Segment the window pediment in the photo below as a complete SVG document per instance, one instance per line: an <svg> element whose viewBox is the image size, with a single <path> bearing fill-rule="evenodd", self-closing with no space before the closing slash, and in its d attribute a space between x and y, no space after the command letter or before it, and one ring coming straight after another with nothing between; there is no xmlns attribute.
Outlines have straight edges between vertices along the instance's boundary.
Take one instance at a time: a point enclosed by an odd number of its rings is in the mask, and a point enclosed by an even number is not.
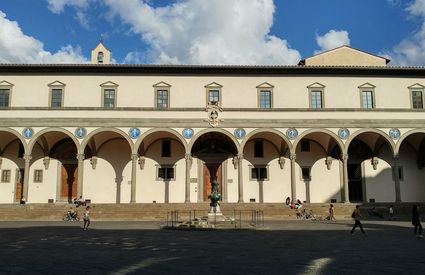
<svg viewBox="0 0 425 275"><path fill-rule="evenodd" d="M118 87L119 85L113 82L109 81L105 82L99 85L102 87Z"/></svg>
<svg viewBox="0 0 425 275"><path fill-rule="evenodd" d="M223 86L215 82L213 82L204 86L206 88L222 88Z"/></svg>
<svg viewBox="0 0 425 275"><path fill-rule="evenodd" d="M324 85L320 83L316 82L312 84L306 87L309 88L321 88L321 89L325 88L325 85Z"/></svg>
<svg viewBox="0 0 425 275"><path fill-rule="evenodd" d="M62 82L58 81L54 81L54 82L48 84L49 87L56 86L63 86L61 87L66 86L66 84Z"/></svg>
<svg viewBox="0 0 425 275"><path fill-rule="evenodd" d="M368 82L363 84L359 86L358 87L358 88L363 89L372 89L376 88L376 86L371 84L371 83Z"/></svg>
<svg viewBox="0 0 425 275"><path fill-rule="evenodd" d="M410 89L424 89L425 87L425 86L422 85L418 83L416 83L408 87Z"/></svg>
<svg viewBox="0 0 425 275"><path fill-rule="evenodd" d="M263 83L255 87L258 88L266 88L273 89L274 87L274 86L267 82L263 82Z"/></svg>
<svg viewBox="0 0 425 275"><path fill-rule="evenodd" d="M161 82L154 84L153 87L169 87L167 88L171 87L171 85L165 82L161 81Z"/></svg>
<svg viewBox="0 0 425 275"><path fill-rule="evenodd" d="M11 87L15 85L7 81L1 81L0 84L1 87Z"/></svg>

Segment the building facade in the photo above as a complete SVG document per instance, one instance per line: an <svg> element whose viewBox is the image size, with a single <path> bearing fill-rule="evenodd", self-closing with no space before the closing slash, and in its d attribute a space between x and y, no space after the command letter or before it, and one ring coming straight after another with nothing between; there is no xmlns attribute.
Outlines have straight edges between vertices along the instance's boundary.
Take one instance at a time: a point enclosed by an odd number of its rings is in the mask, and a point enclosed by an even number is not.
<svg viewBox="0 0 425 275"><path fill-rule="evenodd" d="M314 203L337 202L425 202L425 114L424 110L425 68L387 67L389 60L345 46L302 60L298 66L232 66L124 65L110 64L110 51L101 43L92 52L92 64L74 65L28 65L0 64L0 203L16 203L24 196L28 203L67 202L80 195L94 203L192 203L208 201L213 178L218 181L223 202L239 202L272 203L282 202L288 197Z"/></svg>

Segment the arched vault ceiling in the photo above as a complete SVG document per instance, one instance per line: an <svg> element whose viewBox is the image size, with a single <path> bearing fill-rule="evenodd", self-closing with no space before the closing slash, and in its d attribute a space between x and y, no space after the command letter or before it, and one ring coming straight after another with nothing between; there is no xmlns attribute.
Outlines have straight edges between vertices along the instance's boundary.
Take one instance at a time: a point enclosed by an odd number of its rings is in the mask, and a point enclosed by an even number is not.
<svg viewBox="0 0 425 275"><path fill-rule="evenodd" d="M425 138L425 133L417 133L410 135L403 140L402 143L407 142L411 144L415 149L417 151L418 151L421 143Z"/></svg>
<svg viewBox="0 0 425 275"><path fill-rule="evenodd" d="M97 147L95 148L91 148L94 152L98 151L101 146L106 142L107 142L112 139L125 139L120 134L113 132L100 132L92 137L90 141L89 143L88 141L88 146L92 147L94 145Z"/></svg>
<svg viewBox="0 0 425 275"><path fill-rule="evenodd" d="M143 144L144 148L148 148L150 145L158 140L165 139L171 139L180 142L178 138L173 134L169 132L161 131L157 132L155 132L148 135L143 138Z"/></svg>
<svg viewBox="0 0 425 275"><path fill-rule="evenodd" d="M47 152L58 142L64 139L66 139L70 137L61 132L49 132L40 136L37 140L37 144L46 152Z"/></svg>
<svg viewBox="0 0 425 275"><path fill-rule="evenodd" d="M366 132L356 136L356 138L364 142L372 151L375 155L383 148L387 146L390 146L385 138L380 135L376 133L370 132Z"/></svg>
<svg viewBox="0 0 425 275"><path fill-rule="evenodd" d="M3 150L5 146L11 142L12 141L16 139L17 139L17 137L11 133L7 132L0 132L0 150Z"/></svg>
<svg viewBox="0 0 425 275"><path fill-rule="evenodd" d="M311 133L302 138L307 139L309 139L314 141L321 145L324 150L326 150L326 153L329 154L330 152L337 143L334 138L327 134L323 133ZM301 143L298 143L296 147L301 146Z"/></svg>
<svg viewBox="0 0 425 275"><path fill-rule="evenodd" d="M249 140L249 141L257 139L263 139L268 141L274 145L281 153L285 153L287 151L288 147L288 146L284 140L278 135L274 133L268 132L261 132L263 133L258 133L252 136Z"/></svg>

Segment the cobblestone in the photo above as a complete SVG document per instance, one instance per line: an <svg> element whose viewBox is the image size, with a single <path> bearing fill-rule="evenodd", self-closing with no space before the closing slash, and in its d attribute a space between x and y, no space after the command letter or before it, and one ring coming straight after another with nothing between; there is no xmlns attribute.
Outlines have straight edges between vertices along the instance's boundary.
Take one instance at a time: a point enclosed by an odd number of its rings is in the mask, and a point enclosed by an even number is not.
<svg viewBox="0 0 425 275"><path fill-rule="evenodd" d="M332 223L308 221L266 221L264 226L256 230L159 230L160 222L98 222L94 221L90 230L82 231L81 223L47 222L1 222L0 227L0 274L74 274L81 273L104 274L272 274L382 274L425 274L425 240L414 238L412 227L409 222L385 221L363 221L368 236L364 236L357 230L352 237L349 233L352 225L351 221L337 221Z"/></svg>

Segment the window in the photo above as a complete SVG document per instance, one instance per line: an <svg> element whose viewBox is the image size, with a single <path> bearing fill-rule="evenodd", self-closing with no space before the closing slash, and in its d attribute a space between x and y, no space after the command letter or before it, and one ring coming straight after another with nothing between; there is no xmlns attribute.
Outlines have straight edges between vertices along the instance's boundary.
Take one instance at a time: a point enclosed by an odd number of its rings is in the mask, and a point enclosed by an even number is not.
<svg viewBox="0 0 425 275"><path fill-rule="evenodd" d="M311 168L309 167L303 167L301 168L302 172L301 170L302 174L302 180L308 181L311 180L311 176L310 172Z"/></svg>
<svg viewBox="0 0 425 275"><path fill-rule="evenodd" d="M310 152L310 140L302 139L301 142L301 152Z"/></svg>
<svg viewBox="0 0 425 275"><path fill-rule="evenodd" d="M274 86L269 83L265 82L255 87L257 88L258 100L258 107L261 109L271 109L273 106L273 90Z"/></svg>
<svg viewBox="0 0 425 275"><path fill-rule="evenodd" d="M415 109L423 109L423 92L420 90L413 90L411 91L412 103L412 108Z"/></svg>
<svg viewBox="0 0 425 275"><path fill-rule="evenodd" d="M320 109L324 108L324 90L325 86L324 85L317 82L307 86L309 93L309 104L310 108L315 109Z"/></svg>
<svg viewBox="0 0 425 275"><path fill-rule="evenodd" d="M157 169L157 180L175 180L175 168L172 166L158 166Z"/></svg>
<svg viewBox="0 0 425 275"><path fill-rule="evenodd" d="M369 90L364 90L361 92L362 96L362 108L370 109L374 108L373 91Z"/></svg>
<svg viewBox="0 0 425 275"><path fill-rule="evenodd" d="M99 53L98 51L97 60L98 64L103 64L104 62L104 53L100 51Z"/></svg>
<svg viewBox="0 0 425 275"><path fill-rule="evenodd" d="M208 101L213 104L218 104L220 101L220 96L219 98L220 93L219 90L209 90L208 93L208 99L209 97Z"/></svg>
<svg viewBox="0 0 425 275"><path fill-rule="evenodd" d="M4 183L9 183L11 178L11 170L3 170L1 176L1 182Z"/></svg>
<svg viewBox="0 0 425 275"><path fill-rule="evenodd" d="M43 170L35 170L34 173L34 182L38 182L38 183L43 181Z"/></svg>
<svg viewBox="0 0 425 275"><path fill-rule="evenodd" d="M163 82L156 83L158 84L153 85L155 94L155 98L154 107L155 105L157 109L168 109L170 106L170 89L171 85L167 83Z"/></svg>
<svg viewBox="0 0 425 275"><path fill-rule="evenodd" d="M260 181L268 180L268 167L260 166L262 167L258 166L259 167L255 166L257 167L251 167L251 180L255 180Z"/></svg>
<svg viewBox="0 0 425 275"><path fill-rule="evenodd" d="M263 141L259 140L255 141L254 142L254 157L257 158L263 158L264 156L264 146Z"/></svg>
<svg viewBox="0 0 425 275"><path fill-rule="evenodd" d="M105 108L114 108L115 106L115 102L116 96L115 89L104 89L104 93L103 102L105 104L103 104Z"/></svg>
<svg viewBox="0 0 425 275"><path fill-rule="evenodd" d="M321 109L323 107L322 102L322 91L318 90L312 90L311 93L311 108L316 109Z"/></svg>
<svg viewBox="0 0 425 275"><path fill-rule="evenodd" d="M271 91L267 90L261 90L260 93L260 108L263 109L270 109L271 107Z"/></svg>
<svg viewBox="0 0 425 275"><path fill-rule="evenodd" d="M162 144L161 148L162 146L161 155L163 157L171 157L171 140L162 140Z"/></svg>
<svg viewBox="0 0 425 275"><path fill-rule="evenodd" d="M156 94L157 96L157 108L160 109L167 109L168 107L168 90L157 90Z"/></svg>
<svg viewBox="0 0 425 275"><path fill-rule="evenodd" d="M51 90L51 102L50 106L55 108L56 107L62 107L63 89L61 89L55 88Z"/></svg>
<svg viewBox="0 0 425 275"><path fill-rule="evenodd" d="M117 105L117 93L118 85L115 83L109 81L100 85L102 88L102 103L101 103L104 108L115 108Z"/></svg>
<svg viewBox="0 0 425 275"><path fill-rule="evenodd" d="M219 84L214 82L205 86L206 90L206 104L209 105L214 105L221 106L222 100L221 94L222 86Z"/></svg>
<svg viewBox="0 0 425 275"><path fill-rule="evenodd" d="M364 84L358 87L360 92L360 102L361 108L370 109L376 108L375 107L375 86L369 83L364 83Z"/></svg>
<svg viewBox="0 0 425 275"><path fill-rule="evenodd" d="M10 93L10 89L0 89L0 107L9 107L9 101Z"/></svg>

